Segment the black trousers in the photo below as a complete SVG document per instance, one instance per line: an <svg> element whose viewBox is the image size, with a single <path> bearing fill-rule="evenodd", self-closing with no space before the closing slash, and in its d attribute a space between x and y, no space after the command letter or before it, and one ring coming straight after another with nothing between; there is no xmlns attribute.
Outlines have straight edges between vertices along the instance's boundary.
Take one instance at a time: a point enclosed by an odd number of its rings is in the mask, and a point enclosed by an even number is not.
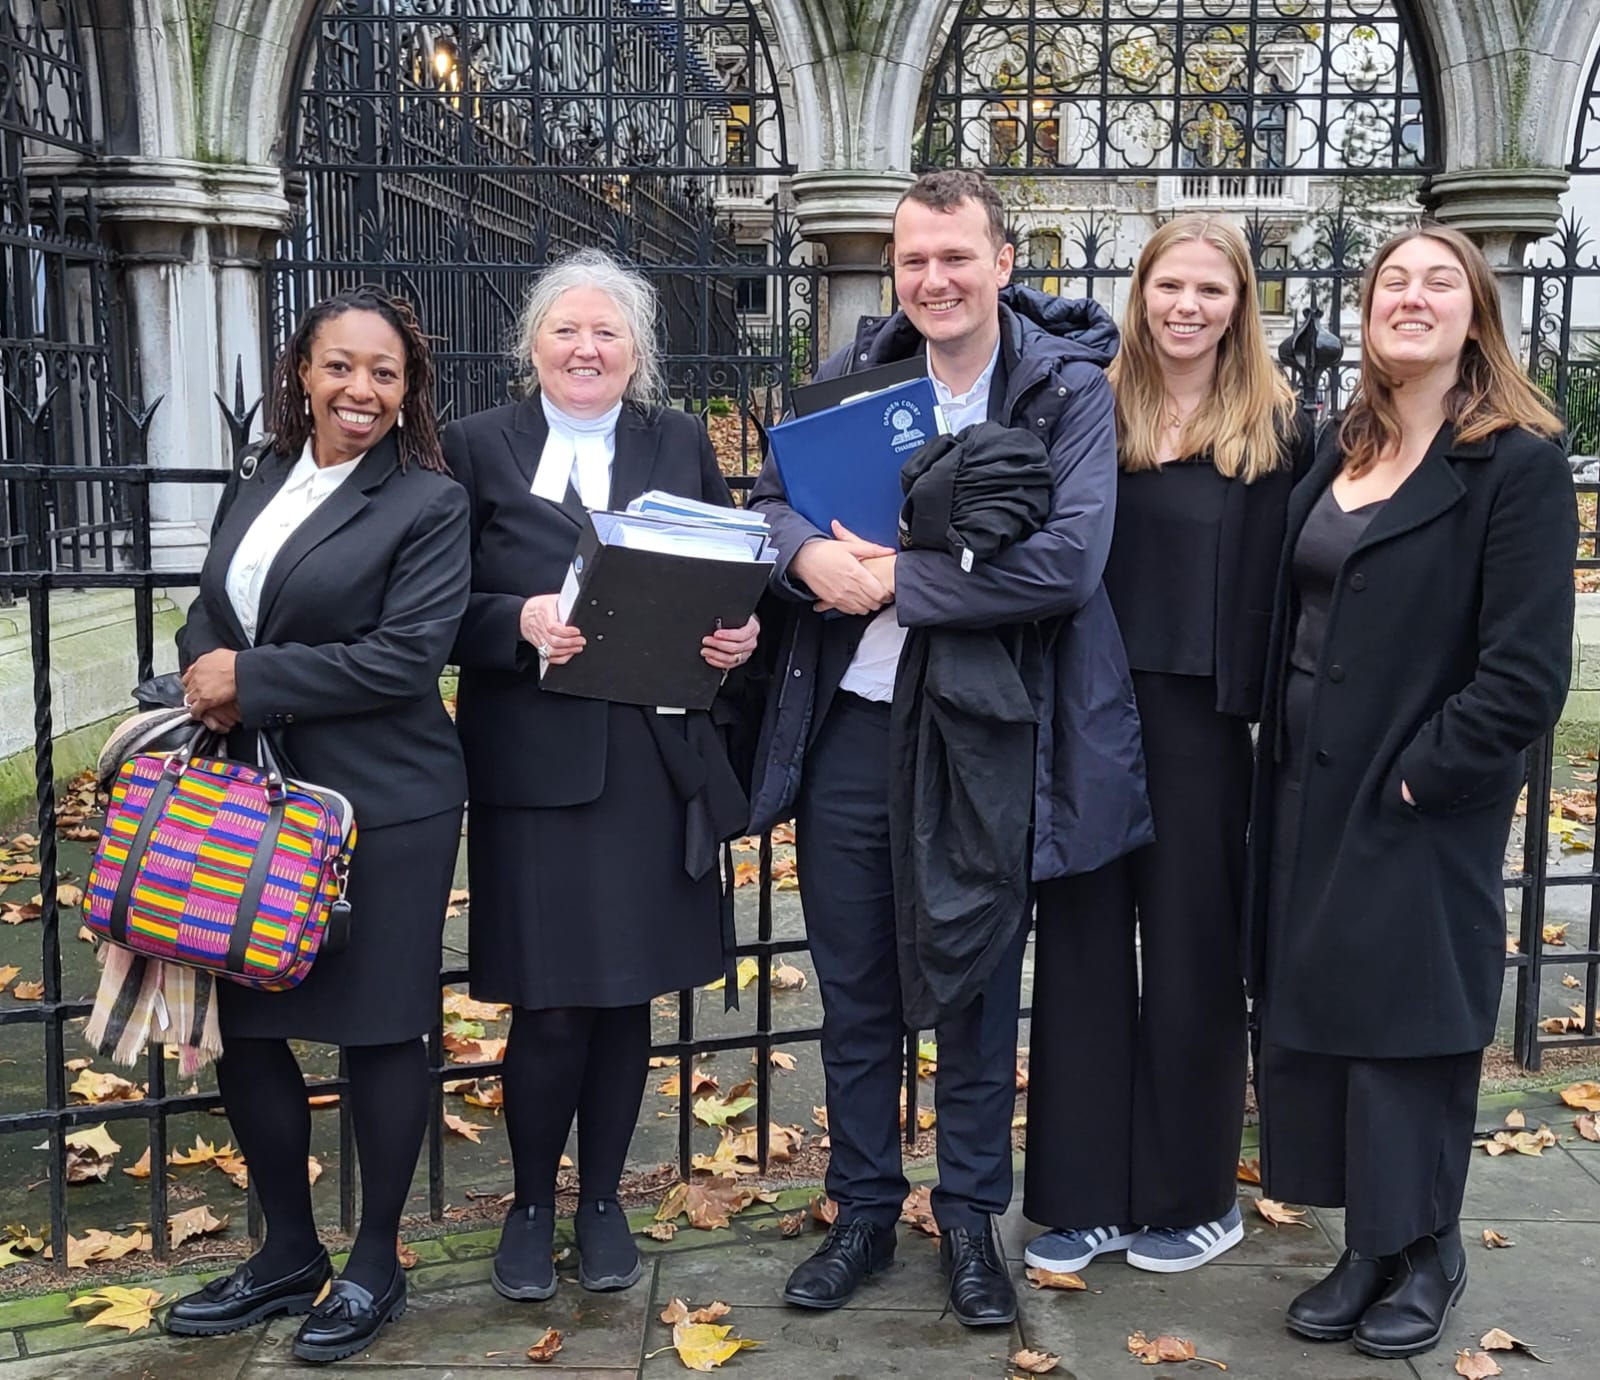
<svg viewBox="0 0 1600 1380"><path fill-rule="evenodd" d="M1268 1025L1257 1061L1263 1186L1268 1196L1285 1202L1345 1208L1345 1238L1349 1248L1368 1255L1392 1255L1421 1237L1452 1227L1459 1220L1469 1166L1482 1058L1481 1052L1423 1058L1359 1059L1289 1050L1272 1044Z"/></svg>
<svg viewBox="0 0 1600 1380"><path fill-rule="evenodd" d="M807 760L796 816L798 874L810 945L824 1007L822 1047L831 1147L826 1189L839 1207L840 1222L863 1218L885 1226L898 1220L908 1188L901 1164L899 1103L903 1072L903 1024L897 963L894 901L888 834L889 708L843 692L836 695ZM932 1195L932 1210L941 1227L981 1230L987 1217L1005 1212L1012 1192L1011 1123L1015 1099L1015 1059L1024 927L989 983L970 1006L935 1030L940 1052L935 1094L939 1183Z"/></svg>
<svg viewBox="0 0 1600 1380"><path fill-rule="evenodd" d="M1157 841L1094 872L1038 885L1024 1211L1033 1222L1077 1229L1116 1223L1187 1228L1219 1217L1233 1205L1247 1068L1246 1006L1238 952L1252 753L1247 723L1216 712L1212 678L1134 673Z"/></svg>

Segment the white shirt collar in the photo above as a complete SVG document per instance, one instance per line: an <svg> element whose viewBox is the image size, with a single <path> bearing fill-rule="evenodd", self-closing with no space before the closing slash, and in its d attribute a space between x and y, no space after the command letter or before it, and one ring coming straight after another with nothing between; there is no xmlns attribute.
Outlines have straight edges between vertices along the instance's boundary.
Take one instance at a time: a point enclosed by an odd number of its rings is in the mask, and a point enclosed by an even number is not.
<svg viewBox="0 0 1600 1380"><path fill-rule="evenodd" d="M365 456L365 452L350 460L333 466L318 467L315 460L311 440L308 438L299 457L284 484L283 490L293 492L305 491L311 498L320 500L339 487L353 472Z"/></svg>
<svg viewBox="0 0 1600 1380"><path fill-rule="evenodd" d="M542 390L539 397L547 423L553 430L559 430L573 436L594 435L608 435L615 430L623 404L621 400L605 413L595 418L580 418L566 412L553 403Z"/></svg>
<svg viewBox="0 0 1600 1380"><path fill-rule="evenodd" d="M1000 356L1000 342L997 336L994 349L986 366L968 390L958 396L932 371L931 352L928 356L927 373L934 387L937 403L961 408L977 395L986 395Z"/></svg>

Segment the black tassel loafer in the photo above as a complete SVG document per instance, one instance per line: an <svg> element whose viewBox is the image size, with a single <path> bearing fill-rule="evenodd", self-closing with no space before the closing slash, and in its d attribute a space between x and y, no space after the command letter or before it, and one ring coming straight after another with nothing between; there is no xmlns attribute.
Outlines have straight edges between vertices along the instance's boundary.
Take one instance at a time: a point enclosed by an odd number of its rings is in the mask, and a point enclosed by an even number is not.
<svg viewBox="0 0 1600 1380"><path fill-rule="evenodd" d="M327 1295L312 1311L300 1328L293 1345L293 1354L299 1359L314 1362L329 1362L343 1359L362 1351L373 1342L385 1324L400 1317L405 1312L407 1287L405 1272L397 1263L392 1281L382 1295L376 1297L363 1286L345 1278L334 1279Z"/></svg>
<svg viewBox="0 0 1600 1380"><path fill-rule="evenodd" d="M230 1275L210 1281L203 1288L175 1302L167 1313L166 1330L174 1335L211 1336L232 1333L278 1315L298 1316L310 1312L332 1275L331 1264L326 1251L321 1251L310 1263L294 1273L273 1281L259 1281L249 1261L237 1267Z"/></svg>

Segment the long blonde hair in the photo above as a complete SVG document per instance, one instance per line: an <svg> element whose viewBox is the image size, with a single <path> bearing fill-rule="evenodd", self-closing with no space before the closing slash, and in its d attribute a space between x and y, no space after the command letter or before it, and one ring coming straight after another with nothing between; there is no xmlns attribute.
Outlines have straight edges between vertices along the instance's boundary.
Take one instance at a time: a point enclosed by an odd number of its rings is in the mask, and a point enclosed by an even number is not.
<svg viewBox="0 0 1600 1380"><path fill-rule="evenodd" d="M1133 272L1122 328L1122 347L1107 372L1115 398L1120 467L1130 471L1158 468L1169 401L1159 353L1153 338L1144 301L1145 284L1160 256L1177 244L1200 241L1220 251L1232 269L1239 289L1234 316L1219 344L1215 384L1206 401L1189 418L1180 437L1181 454L1209 453L1219 473L1251 483L1284 463L1281 443L1293 426L1295 395L1268 353L1257 303L1257 282L1244 236L1231 222L1200 214L1179 217L1159 227L1144 245Z"/></svg>
<svg viewBox="0 0 1600 1380"><path fill-rule="evenodd" d="M1405 242L1427 237L1451 249L1462 265L1471 296L1473 335L1466 340L1461 353L1456 384L1444 397L1444 411L1460 442L1471 443L1517 425L1543 437L1556 437L1564 424L1547 399L1521 371L1505 337L1494 273L1481 251L1467 236L1449 227L1429 223L1397 233L1377 250L1364 278L1360 306L1362 341L1360 381L1341 425L1339 437L1346 475L1357 476L1401 443L1402 429L1394 402L1395 380L1370 351L1368 324L1376 280L1387 259Z"/></svg>

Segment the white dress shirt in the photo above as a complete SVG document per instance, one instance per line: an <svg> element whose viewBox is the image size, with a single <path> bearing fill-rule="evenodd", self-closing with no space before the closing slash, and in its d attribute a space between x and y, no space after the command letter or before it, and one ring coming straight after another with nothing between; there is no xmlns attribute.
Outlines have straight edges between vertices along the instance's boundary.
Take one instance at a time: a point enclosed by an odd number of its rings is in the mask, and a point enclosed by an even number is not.
<svg viewBox="0 0 1600 1380"><path fill-rule="evenodd" d="M570 480L587 510L603 510L608 506L616 427L622 406L620 401L601 417L577 418L561 410L541 391L539 397L549 429L530 492L558 504L564 500Z"/></svg>
<svg viewBox="0 0 1600 1380"><path fill-rule="evenodd" d="M316 465L309 439L285 482L250 526L232 557L225 582L226 592L247 638L254 644L262 590L274 558L296 529L351 475L363 457L321 468Z"/></svg>
<svg viewBox="0 0 1600 1380"><path fill-rule="evenodd" d="M841 689L872 701L885 702L892 700L897 665L905 638L905 629L899 625L895 605L892 601L876 614L865 630L852 660L840 682ZM927 371L935 393L943 433L952 434L987 417L990 387L999 356L998 338L995 350L984 370L964 394L955 395L934 372L930 361Z"/></svg>

